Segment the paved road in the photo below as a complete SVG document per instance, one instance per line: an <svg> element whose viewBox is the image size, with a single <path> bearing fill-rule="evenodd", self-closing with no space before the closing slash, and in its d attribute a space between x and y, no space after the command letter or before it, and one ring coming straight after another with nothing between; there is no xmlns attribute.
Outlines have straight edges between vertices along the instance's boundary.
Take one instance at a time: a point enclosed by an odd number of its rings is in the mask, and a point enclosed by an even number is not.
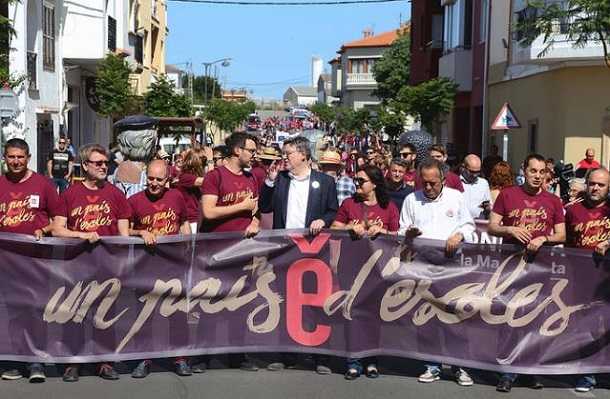
<svg viewBox="0 0 610 399"><path fill-rule="evenodd" d="M493 376L474 376L478 383L472 387L460 387L448 379L430 384L418 383L415 376L420 365L381 361L382 376L374 381L365 377L349 382L344 380L342 374L319 376L308 370L299 370L244 372L238 370L216 369L209 370L205 373L181 378L170 372L157 370L144 380L134 380L125 373L119 381L105 381L93 376L82 377L80 382L71 384L63 383L59 377L50 377L45 384L30 384L25 380L0 382L0 398L42 398L46 399L67 398L99 399L140 398L152 399L163 398L193 399L198 398L234 398L263 399L276 398L307 399L318 398L349 399L412 398L431 399L502 398L547 399L608 397L610 393L606 387L586 394L577 394L569 387L562 388L556 380L545 380L546 384L555 385L538 391L516 386L510 394L500 394L495 391ZM405 371L398 374L398 368Z"/></svg>

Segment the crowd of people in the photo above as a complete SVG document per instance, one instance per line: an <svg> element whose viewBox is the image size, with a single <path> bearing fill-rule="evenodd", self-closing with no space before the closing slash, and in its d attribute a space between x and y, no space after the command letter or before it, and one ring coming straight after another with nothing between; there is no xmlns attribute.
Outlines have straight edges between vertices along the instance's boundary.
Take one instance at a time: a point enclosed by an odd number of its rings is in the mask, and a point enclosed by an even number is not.
<svg viewBox="0 0 610 399"><path fill-rule="evenodd" d="M147 245L155 245L159 236L203 232L240 232L246 237L256 236L261 229L308 229L313 236L325 229L347 230L356 239L371 238L383 234L403 235L407 241L419 237L444 241L448 257L454 255L463 242L472 242L476 219L487 219L489 233L533 253L547 245L563 245L591 250L603 255L610 245L610 208L607 202L610 174L594 160L594 150L588 149L582 167L587 169L582 177L570 181L569 190L562 201L549 160L538 154L528 154L521 166L521 181L494 148L485 159L470 153L454 168L449 167L447 150L440 144L424 149L426 157L418 157L419 148L409 142L391 149L374 138L362 139L354 135L326 137L323 143L311 143L303 136L290 137L280 148L261 145L255 136L238 131L228 137L225 144L215 147L193 147L177 155L173 161L163 153L130 147L128 141L143 142L136 136L124 136L125 160L109 175L111 155L107 149L97 144L84 145L78 152L82 178L69 184L76 156L68 151L66 138L60 138L57 149L50 155L46 177L29 169L30 151L25 140L12 139L5 143L4 154L7 171L0 179L0 231L33 235L37 239L47 236L79 238L94 243L104 236L140 236ZM363 374L372 378L379 376L376 359L347 359L345 378L351 381ZM189 358L176 358L174 362L177 374L184 376L203 371L205 367ZM430 383L441 378L441 364L428 363L419 378L419 382ZM294 365L296 358L290 354L278 354L278 360L268 365L268 370L279 370ZM259 368L247 354L233 356L234 362L244 370L255 371ZM474 383L468 371L459 367L452 367L457 383L465 387ZM28 366L30 381L45 381L44 365L35 363ZM101 363L98 368L100 377L113 380L120 377L111 363ZM582 393L592 389L596 382L593 375L578 377L576 389ZM509 392L517 374L502 374L497 385L498 391ZM133 371L132 377L143 378L150 372L151 360L141 360ZM316 373L331 374L328 358L316 355ZM63 379L68 382L79 380L78 365L66 365ZM3 379L21 379L23 369L3 372ZM541 388L538 378L531 377L533 387Z"/></svg>

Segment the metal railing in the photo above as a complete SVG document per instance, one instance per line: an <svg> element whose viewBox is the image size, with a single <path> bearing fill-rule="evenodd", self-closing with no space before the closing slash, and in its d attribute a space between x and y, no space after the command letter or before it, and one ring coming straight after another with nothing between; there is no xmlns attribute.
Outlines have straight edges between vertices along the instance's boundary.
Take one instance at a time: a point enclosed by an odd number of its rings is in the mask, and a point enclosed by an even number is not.
<svg viewBox="0 0 610 399"><path fill-rule="evenodd" d="M348 73L347 76L347 84L375 84L376 82L373 73Z"/></svg>

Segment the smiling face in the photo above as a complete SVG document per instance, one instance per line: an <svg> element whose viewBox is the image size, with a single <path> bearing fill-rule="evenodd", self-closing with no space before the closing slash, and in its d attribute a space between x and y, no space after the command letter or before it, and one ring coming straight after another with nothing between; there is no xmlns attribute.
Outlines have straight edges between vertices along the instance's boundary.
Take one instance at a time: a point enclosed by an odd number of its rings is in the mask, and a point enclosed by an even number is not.
<svg viewBox="0 0 610 399"><path fill-rule="evenodd" d="M108 160L107 156L99 152L93 151L87 160L83 160L83 168L88 180L97 181L102 181L106 180L108 169Z"/></svg>
<svg viewBox="0 0 610 399"><path fill-rule="evenodd" d="M389 175L390 181L396 184L400 183L403 181L405 173L406 173L406 168L403 166L396 164L392 163L390 166Z"/></svg>

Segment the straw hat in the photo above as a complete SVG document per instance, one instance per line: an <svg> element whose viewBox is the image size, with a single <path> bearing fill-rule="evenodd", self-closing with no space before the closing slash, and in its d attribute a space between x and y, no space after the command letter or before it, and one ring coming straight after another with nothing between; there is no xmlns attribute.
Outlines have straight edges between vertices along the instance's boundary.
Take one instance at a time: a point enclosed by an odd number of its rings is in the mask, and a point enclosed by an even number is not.
<svg viewBox="0 0 610 399"><path fill-rule="evenodd" d="M279 160L282 158L276 148L272 147L264 147L262 151L258 154L258 158L260 159L271 160Z"/></svg>
<svg viewBox="0 0 610 399"><path fill-rule="evenodd" d="M341 165L341 158L340 154L334 151L324 151L320 157L319 160L319 164L328 164Z"/></svg>

